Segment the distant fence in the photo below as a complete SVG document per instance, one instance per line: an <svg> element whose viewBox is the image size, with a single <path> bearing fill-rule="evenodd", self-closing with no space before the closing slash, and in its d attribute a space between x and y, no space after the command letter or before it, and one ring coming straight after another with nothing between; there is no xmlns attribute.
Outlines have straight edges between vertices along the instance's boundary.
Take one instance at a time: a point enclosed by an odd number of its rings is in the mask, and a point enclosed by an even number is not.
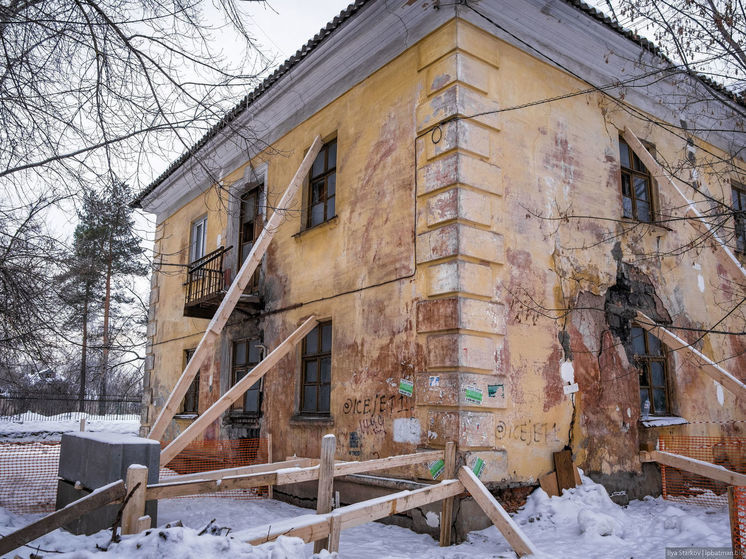
<svg viewBox="0 0 746 559"><path fill-rule="evenodd" d="M82 401L82 411L80 401L76 395L42 394L11 394L9 395L0 395L0 420L25 421L36 421L70 419L76 419L79 413L98 416L97 419L122 419L130 415L132 419L140 419L141 400L133 398L111 398L103 400L96 398L87 398Z"/></svg>
<svg viewBox="0 0 746 559"><path fill-rule="evenodd" d="M722 466L734 472L746 474L746 438L734 437L684 436L667 436L659 439L659 450L676 454ZM664 498L672 500L685 500L689 503L713 507L723 507L728 505L728 484L667 466L661 466L662 492Z"/></svg>
<svg viewBox="0 0 746 559"><path fill-rule="evenodd" d="M60 442L0 442L0 506L17 514L53 512L55 507L60 451ZM215 469L267 463L267 438L207 441L195 441L173 459L168 468L160 468L160 482L167 482L179 475L203 472ZM211 494L202 494L197 497L214 497L247 500L268 498L267 487L237 489ZM178 499L191 499L195 497L187 496Z"/></svg>

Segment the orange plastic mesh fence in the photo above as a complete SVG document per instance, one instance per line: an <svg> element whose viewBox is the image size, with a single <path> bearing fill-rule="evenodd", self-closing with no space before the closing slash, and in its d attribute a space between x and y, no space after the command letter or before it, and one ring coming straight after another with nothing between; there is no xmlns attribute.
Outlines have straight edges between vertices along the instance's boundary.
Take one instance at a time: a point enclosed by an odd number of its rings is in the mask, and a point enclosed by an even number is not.
<svg viewBox="0 0 746 559"><path fill-rule="evenodd" d="M192 442L164 467L160 467L160 482L167 482L175 476L209 471L213 470L267 463L268 459L267 439L260 438L252 439L210 440ZM258 488L229 490L211 494L200 494L194 497L202 497L210 496L249 500L267 498L267 487ZM161 443L164 448L169 443ZM182 498L188 499L193 497L187 496Z"/></svg>
<svg viewBox="0 0 746 559"><path fill-rule="evenodd" d="M60 450L60 442L0 442L0 506L18 514L53 512L55 507Z"/></svg>
<svg viewBox="0 0 746 559"><path fill-rule="evenodd" d="M0 442L0 507L19 514L53 512L55 507L60 451L60 441L48 442ZM176 475L264 463L267 463L267 439L238 439L194 442L186 448L165 468L160 468L160 481L166 481ZM237 499L259 499L267 497L267 488L231 490L213 494L199 495L199 497L227 497Z"/></svg>
<svg viewBox="0 0 746 559"><path fill-rule="evenodd" d="M730 437L683 436L668 436L658 439L659 450L669 452L723 466L728 469L740 473L746 473L746 438ZM673 500L685 500L690 503L713 507L726 507L728 502L727 493L728 484L674 468L661 465L662 486L663 498Z"/></svg>
<svg viewBox="0 0 746 559"><path fill-rule="evenodd" d="M732 539L733 559L746 559L746 487L733 487L733 502L731 503L730 516Z"/></svg>

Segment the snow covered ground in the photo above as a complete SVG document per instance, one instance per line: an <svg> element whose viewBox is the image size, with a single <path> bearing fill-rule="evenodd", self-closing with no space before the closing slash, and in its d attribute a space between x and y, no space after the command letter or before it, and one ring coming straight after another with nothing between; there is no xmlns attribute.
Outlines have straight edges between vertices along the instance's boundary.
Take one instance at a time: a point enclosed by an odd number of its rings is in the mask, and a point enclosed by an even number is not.
<svg viewBox="0 0 746 559"><path fill-rule="evenodd" d="M85 430L95 432L108 432L128 434L138 434L140 419L138 415L130 415L115 417L108 416L104 417L87 414L65 414L49 417L27 412L19 416L7 417L0 417L0 439L19 441L60 440L62 434L68 432L75 432L80 430L80 418L85 416L86 420Z"/></svg>
<svg viewBox="0 0 746 559"><path fill-rule="evenodd" d="M699 506L650 498L621 507L613 503L604 489L584 476L582 485L565 493L562 497L549 497L540 488L530 496L526 506L513 517L541 552L540 558L664 559L666 547L730 547L730 537L727 509L707 509ZM103 555L117 559L144 558L212 559L221 557L267 559L306 559L312 556L312 546L295 539L283 538L277 542L253 548L242 542L242 533L254 527L301 514L309 514L307 510L276 501L240 501L201 498L186 500L168 500L159 502L159 525L182 519L185 528L154 529L140 535L123 537L121 543L111 545ZM371 523L341 532L340 557L360 559L479 559L516 557L495 527L471 534L465 543L442 549L433 538L398 527ZM104 546L110 541L110 531L101 532L90 537L74 536L57 530L15 553L26 559L38 548L41 556L71 559L84 559L101 556L95 545ZM0 509L0 534L6 534L34 519L35 515L17 516ZM213 529L201 536L197 533L213 519ZM55 550L46 555L43 550Z"/></svg>

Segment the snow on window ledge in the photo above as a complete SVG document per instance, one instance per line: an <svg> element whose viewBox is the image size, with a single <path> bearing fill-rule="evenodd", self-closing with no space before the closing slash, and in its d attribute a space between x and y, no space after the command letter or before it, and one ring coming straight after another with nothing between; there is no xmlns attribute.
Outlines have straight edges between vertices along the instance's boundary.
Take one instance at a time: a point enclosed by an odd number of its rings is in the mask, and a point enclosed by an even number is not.
<svg viewBox="0 0 746 559"><path fill-rule="evenodd" d="M690 423L685 418L673 416L652 416L645 419L639 419L643 426L648 427L661 427L686 424Z"/></svg>

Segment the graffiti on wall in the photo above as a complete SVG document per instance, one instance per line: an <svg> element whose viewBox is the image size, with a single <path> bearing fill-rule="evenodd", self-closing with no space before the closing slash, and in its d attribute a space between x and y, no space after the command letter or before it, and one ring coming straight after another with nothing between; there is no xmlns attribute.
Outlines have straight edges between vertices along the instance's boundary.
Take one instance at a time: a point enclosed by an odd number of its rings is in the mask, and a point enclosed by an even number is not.
<svg viewBox="0 0 746 559"><path fill-rule="evenodd" d="M554 443L561 442L559 436L559 431L556 423L538 422L534 422L530 419L518 422L512 422L499 421L496 426L496 436L497 440L512 440L519 441L528 445L549 445Z"/></svg>

